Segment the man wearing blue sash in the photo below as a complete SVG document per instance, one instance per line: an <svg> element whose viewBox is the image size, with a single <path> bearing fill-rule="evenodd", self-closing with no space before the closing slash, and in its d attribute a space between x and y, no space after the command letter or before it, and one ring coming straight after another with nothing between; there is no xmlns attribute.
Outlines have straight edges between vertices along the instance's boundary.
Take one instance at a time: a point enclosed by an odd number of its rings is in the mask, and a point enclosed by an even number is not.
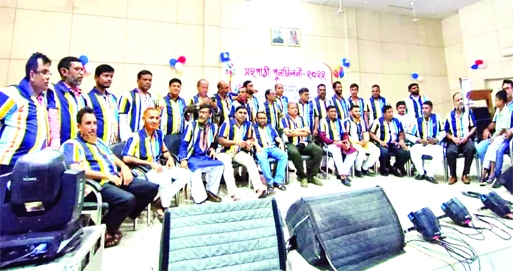
<svg viewBox="0 0 513 271"><path fill-rule="evenodd" d="M62 143L75 136L78 131L76 120L76 116L79 110L85 107L85 100L82 94L80 87L84 74L83 66L78 58L69 56L60 60L58 64L58 71L61 77L61 80L53 86L53 90L49 89L47 93L47 100L54 102L58 111L55 117L51 114L49 114L50 129L51 139L50 146L59 148Z"/></svg>
<svg viewBox="0 0 513 271"><path fill-rule="evenodd" d="M284 95L284 88L283 84L279 83L276 83L274 87L274 89L276 93L276 102L278 102L279 108L284 114L287 112L287 109L289 101L288 97Z"/></svg>
<svg viewBox="0 0 513 271"><path fill-rule="evenodd" d="M202 104L208 104L214 113L218 113L217 103L212 100L214 99L209 98L208 95L209 82L205 79L200 79L197 83L197 94L190 99L186 108L186 113L188 113L188 120L190 121L198 119L199 115L198 111L199 111Z"/></svg>
<svg viewBox="0 0 513 271"><path fill-rule="evenodd" d="M410 149L411 157L413 163L419 174L414 178L417 180L422 180L424 179L432 183L437 184L438 182L434 177L434 173L438 167L443 165L443 147L439 144L446 137L442 123L442 119L439 115L432 113L433 105L431 101L424 101L422 108L423 116L417 119L406 132L412 136L415 143ZM432 157L429 166L423 166L423 162L422 157L425 155Z"/></svg>
<svg viewBox="0 0 513 271"><path fill-rule="evenodd" d="M182 83L180 79L176 78L172 78L169 82L169 93L158 102L161 113L161 120L160 129L165 133L165 143L171 154L178 155L180 144L185 126L185 115L186 103L184 99L180 97L181 87Z"/></svg>
<svg viewBox="0 0 513 271"><path fill-rule="evenodd" d="M280 108L280 107L276 101L276 93L273 89L268 89L265 93L266 100L262 105L261 107L267 116L266 118L269 125L270 124L276 130L280 129L279 126L281 118L285 115L283 113ZM258 117L256 123L257 125L259 122Z"/></svg>
<svg viewBox="0 0 513 271"><path fill-rule="evenodd" d="M248 80L243 83L243 88L247 89L246 90L247 104L249 105L250 111L248 111L248 115L250 116L250 121L254 123L256 122L256 116L257 112L261 109L259 107L260 105L257 98L253 95L258 91L254 89L254 85L252 81Z"/></svg>
<svg viewBox="0 0 513 271"><path fill-rule="evenodd" d="M319 124L320 120L327 117L327 113L326 109L330 104L331 106L331 101L328 99L326 99L326 85L322 84L319 84L317 88L317 92L318 96L313 100L314 112L315 119L314 122L314 131L312 131L314 137L318 136Z"/></svg>
<svg viewBox="0 0 513 271"><path fill-rule="evenodd" d="M314 130L314 125L315 113L313 104L309 97L309 90L306 88L301 88L299 91L299 98L298 105L299 115L302 116L306 123L312 134L315 129Z"/></svg>
<svg viewBox="0 0 513 271"><path fill-rule="evenodd" d="M369 126L369 111L365 102L363 98L358 97L359 89L359 88L358 84L354 83L353 82L350 86L350 92L351 96L348 99L349 104L349 108L350 108L354 105L358 105L360 109L361 114L366 125Z"/></svg>
<svg viewBox="0 0 513 271"><path fill-rule="evenodd" d="M247 101L247 94L246 89L242 87L242 88L239 89L237 98L232 103L230 113L230 118L235 118L236 108L242 106L246 108L248 113L247 115L247 119L248 121L253 122L252 115L250 113L252 109L251 108Z"/></svg>
<svg viewBox="0 0 513 271"><path fill-rule="evenodd" d="M424 102L429 100L427 96L423 95L420 95L420 89L418 84L417 83L413 83L408 86L408 90L410 94L408 98L406 99L405 99L407 114L410 115L413 120L415 120L422 116L422 106ZM407 127L404 128L407 129Z"/></svg>
<svg viewBox="0 0 513 271"><path fill-rule="evenodd" d="M216 124L220 125L230 118L231 108L233 99L237 97L237 93L230 92L230 85L226 81L222 80L218 82L217 86L218 92L212 97L217 104L218 109L217 118Z"/></svg>
<svg viewBox="0 0 513 271"><path fill-rule="evenodd" d="M195 202L200 204L207 200L214 202L221 202L222 200L218 195L219 187L224 168L223 163L216 158L217 141L216 137L218 128L216 124L210 122L212 115L212 110L209 103L205 103L200 106L198 113L198 119L190 122L185 129L183 138L180 146L179 157L181 168L190 169L192 173L191 180L192 187L191 190L192 197ZM206 190L202 180L202 175L204 172L208 176L207 181Z"/></svg>
<svg viewBox="0 0 513 271"><path fill-rule="evenodd" d="M119 107L119 121L120 139L124 142L130 137L132 133L138 131L144 127L143 114L147 108L154 108L156 103L149 92L152 84L152 73L147 70L142 70L137 75L137 88L125 93L120 97L118 105Z"/></svg>
<svg viewBox="0 0 513 271"><path fill-rule="evenodd" d="M335 93L333 97L331 99L331 104L334 105L337 111L337 118L341 120L345 120L349 115L349 103L346 98L343 97L342 88L342 86L341 82L337 81L333 83L333 88Z"/></svg>
<svg viewBox="0 0 513 271"><path fill-rule="evenodd" d="M273 186L283 191L287 191L284 184L286 167L288 162L288 158L287 154L284 150L284 143L273 126L269 124L268 125L267 116L264 112L257 112L257 122L259 123L254 125L255 139L254 139L256 150L256 156L263 174L267 183L268 189L273 190ZM273 178L271 171L268 158L272 158L277 160L276 173ZM280 144L277 147L276 143Z"/></svg>
<svg viewBox="0 0 513 271"><path fill-rule="evenodd" d="M368 110L370 111L369 114L369 124L373 123L373 121L383 116L383 110L384 106L389 105L390 105L386 98L382 97L380 94L380 86L376 84L372 86L371 94L372 93L370 98L369 99Z"/></svg>

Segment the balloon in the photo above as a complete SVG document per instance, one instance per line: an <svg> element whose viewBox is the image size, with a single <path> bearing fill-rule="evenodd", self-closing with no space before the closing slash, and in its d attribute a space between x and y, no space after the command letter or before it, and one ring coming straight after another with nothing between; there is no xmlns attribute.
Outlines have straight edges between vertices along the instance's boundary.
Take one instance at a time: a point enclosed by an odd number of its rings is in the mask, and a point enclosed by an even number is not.
<svg viewBox="0 0 513 271"><path fill-rule="evenodd" d="M342 69L339 73L339 78L343 78L345 74L343 70Z"/></svg>
<svg viewBox="0 0 513 271"><path fill-rule="evenodd" d="M183 64L187 61L186 60L185 56L181 56L178 58L178 62Z"/></svg>
<svg viewBox="0 0 513 271"><path fill-rule="evenodd" d="M420 82L424 80L423 79L421 76L418 76L418 78L416 80Z"/></svg>
<svg viewBox="0 0 513 271"><path fill-rule="evenodd" d="M176 61L178 60L173 58L169 60L170 67L171 66L175 66L178 61Z"/></svg>
<svg viewBox="0 0 513 271"><path fill-rule="evenodd" d="M479 64L478 67L479 69L483 69L487 68L487 65L485 64Z"/></svg>
<svg viewBox="0 0 513 271"><path fill-rule="evenodd" d="M179 62L178 61L175 65L176 72L177 71L182 71L183 67L183 63Z"/></svg>
<svg viewBox="0 0 513 271"><path fill-rule="evenodd" d="M475 63L476 65L480 65L483 64L483 60L476 60Z"/></svg>
<svg viewBox="0 0 513 271"><path fill-rule="evenodd" d="M84 65L84 73L89 73L93 72L94 68L93 64L89 62L88 63Z"/></svg>
<svg viewBox="0 0 513 271"><path fill-rule="evenodd" d="M80 62L84 65L88 63L89 61L87 56L83 55L82 54L79 58Z"/></svg>
<svg viewBox="0 0 513 271"><path fill-rule="evenodd" d="M475 64L471 66L471 69L476 70L478 69L478 65L476 64Z"/></svg>
<svg viewBox="0 0 513 271"><path fill-rule="evenodd" d="M413 79L417 79L419 76L419 74L417 73L413 73L412 76Z"/></svg>
<svg viewBox="0 0 513 271"><path fill-rule="evenodd" d="M336 70L333 71L333 75L335 78L339 78L339 72Z"/></svg>
<svg viewBox="0 0 513 271"><path fill-rule="evenodd" d="M350 66L350 63L348 59L344 64L343 62L343 66L347 68L351 67Z"/></svg>

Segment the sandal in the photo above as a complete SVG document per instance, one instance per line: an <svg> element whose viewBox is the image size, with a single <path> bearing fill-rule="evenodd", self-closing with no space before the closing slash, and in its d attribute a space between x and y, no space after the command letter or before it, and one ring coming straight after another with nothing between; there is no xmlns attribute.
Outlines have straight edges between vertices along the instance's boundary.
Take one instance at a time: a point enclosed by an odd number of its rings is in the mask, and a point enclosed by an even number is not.
<svg viewBox="0 0 513 271"><path fill-rule="evenodd" d="M119 230L115 232L113 236L114 237L119 240L121 240L123 237L123 235Z"/></svg>
<svg viewBox="0 0 513 271"><path fill-rule="evenodd" d="M118 245L120 242L120 240L113 236L108 233L106 233L105 236L104 247L107 248L113 247Z"/></svg>

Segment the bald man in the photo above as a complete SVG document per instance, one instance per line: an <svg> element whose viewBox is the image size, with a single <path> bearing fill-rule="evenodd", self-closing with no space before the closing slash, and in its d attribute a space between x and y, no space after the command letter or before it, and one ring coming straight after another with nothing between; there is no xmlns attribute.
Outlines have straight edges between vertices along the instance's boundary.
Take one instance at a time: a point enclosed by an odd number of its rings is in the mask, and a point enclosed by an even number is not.
<svg viewBox="0 0 513 271"><path fill-rule="evenodd" d="M225 121L229 119L230 114L232 106L232 102L237 99L237 93L232 93L229 85L226 81L222 80L218 82L217 87L218 90L216 94L214 94L213 99L217 106L218 110L215 119L216 119L215 124L221 125Z"/></svg>
<svg viewBox="0 0 513 271"><path fill-rule="evenodd" d="M189 121L196 120L198 119L198 112L202 104L209 104L214 112L218 112L218 108L216 103L212 99L207 96L208 92L209 82L205 79L200 79L197 83L197 95L193 96L189 101L188 105L186 108L185 113L189 113Z"/></svg>
<svg viewBox="0 0 513 271"><path fill-rule="evenodd" d="M276 101L277 103L281 112L287 112L287 106L289 102L288 98L287 97L283 95L284 91L284 87L283 84L279 83L277 83L276 85L275 83Z"/></svg>

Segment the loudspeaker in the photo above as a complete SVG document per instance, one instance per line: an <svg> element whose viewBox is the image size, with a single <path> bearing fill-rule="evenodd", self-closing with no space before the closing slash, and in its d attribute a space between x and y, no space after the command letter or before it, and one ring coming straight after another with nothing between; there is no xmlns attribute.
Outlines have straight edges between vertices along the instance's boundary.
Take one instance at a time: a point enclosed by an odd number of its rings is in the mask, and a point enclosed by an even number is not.
<svg viewBox="0 0 513 271"><path fill-rule="evenodd" d="M302 198L294 203L288 210L285 221L291 237L290 243L311 265L321 265L329 263L334 270L363 270L379 263L393 256L403 252L404 242L404 234L395 211L382 188L378 186L374 188L319 196L315 197Z"/></svg>
<svg viewBox="0 0 513 271"><path fill-rule="evenodd" d="M511 166L501 174L498 180L512 195L513 193L513 166ZM513 154L509 154L512 155L513 155Z"/></svg>
<svg viewBox="0 0 513 271"><path fill-rule="evenodd" d="M286 254L283 227L275 199L231 202L227 203L196 205L170 209L165 214L161 239L160 270L164 271L171 270L175 271L202 270L286 270Z"/></svg>

